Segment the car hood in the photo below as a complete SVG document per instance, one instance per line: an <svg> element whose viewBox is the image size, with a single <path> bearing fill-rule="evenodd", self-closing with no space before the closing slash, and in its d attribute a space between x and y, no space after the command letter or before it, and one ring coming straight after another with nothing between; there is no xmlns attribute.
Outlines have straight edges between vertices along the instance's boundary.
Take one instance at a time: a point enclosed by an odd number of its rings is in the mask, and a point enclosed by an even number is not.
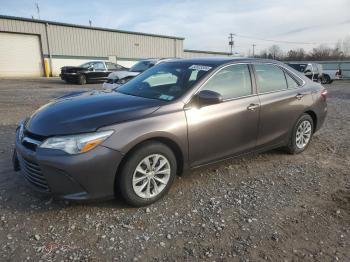
<svg viewBox="0 0 350 262"><path fill-rule="evenodd" d="M140 74L140 72L121 71L117 71L110 73L108 76L109 79L121 79L132 76L136 76Z"/></svg>
<svg viewBox="0 0 350 262"><path fill-rule="evenodd" d="M79 133L96 131L100 127L143 117L153 112L159 108L163 102L158 100L144 98L127 95L118 92L96 91L91 91L64 97L54 100L38 109L28 120L25 127L29 132L43 136L48 136L74 134Z"/></svg>

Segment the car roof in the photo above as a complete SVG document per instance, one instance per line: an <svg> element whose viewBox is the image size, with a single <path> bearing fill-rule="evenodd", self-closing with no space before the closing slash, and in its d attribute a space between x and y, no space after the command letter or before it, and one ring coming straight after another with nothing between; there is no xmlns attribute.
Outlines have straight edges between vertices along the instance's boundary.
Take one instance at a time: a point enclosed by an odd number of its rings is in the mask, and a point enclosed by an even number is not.
<svg viewBox="0 0 350 262"><path fill-rule="evenodd" d="M217 66L222 64L231 63L243 63L260 62L271 63L282 64L282 63L276 60L266 59L253 58L235 57L201 57L197 58L188 58L176 60L172 60L168 63L174 62L179 63L184 63L203 64Z"/></svg>

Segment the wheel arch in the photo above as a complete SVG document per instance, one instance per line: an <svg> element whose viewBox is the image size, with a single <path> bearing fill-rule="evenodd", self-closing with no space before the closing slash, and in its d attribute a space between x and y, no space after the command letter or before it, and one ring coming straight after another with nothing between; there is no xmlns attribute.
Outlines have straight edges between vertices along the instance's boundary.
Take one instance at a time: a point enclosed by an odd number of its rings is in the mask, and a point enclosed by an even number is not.
<svg viewBox="0 0 350 262"><path fill-rule="evenodd" d="M177 175L180 176L184 170L185 160L184 151L183 153L179 145L172 139L167 137L158 136L145 139L141 141L140 141L134 145L126 152L121 161L117 169L116 173L115 182L123 167L130 156L134 152L144 144L150 142L159 142L169 147L173 152L175 156L177 164Z"/></svg>
<svg viewBox="0 0 350 262"><path fill-rule="evenodd" d="M317 121L318 121L316 113L312 110L308 110L303 113L310 115L313 121L313 129L314 129L313 131L317 130Z"/></svg>

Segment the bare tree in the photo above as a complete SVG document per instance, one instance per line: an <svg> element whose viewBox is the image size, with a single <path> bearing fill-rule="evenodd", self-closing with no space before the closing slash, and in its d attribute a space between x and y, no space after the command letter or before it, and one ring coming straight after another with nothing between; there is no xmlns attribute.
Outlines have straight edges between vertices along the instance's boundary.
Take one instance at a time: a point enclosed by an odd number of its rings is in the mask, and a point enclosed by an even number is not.
<svg viewBox="0 0 350 262"><path fill-rule="evenodd" d="M301 61L305 60L306 56L306 53L304 49L303 48L299 48L294 50L289 50L285 59L285 60L292 61Z"/></svg>
<svg viewBox="0 0 350 262"><path fill-rule="evenodd" d="M350 55L350 36L347 36L347 37L343 39L342 44L341 51L345 54L343 55L349 57Z"/></svg>
<svg viewBox="0 0 350 262"><path fill-rule="evenodd" d="M331 58L332 49L327 46L327 45L322 44L317 47L312 49L312 50L309 55L309 57L313 60L327 60Z"/></svg>
<svg viewBox="0 0 350 262"><path fill-rule="evenodd" d="M281 48L277 45L271 45L273 46L269 47L268 51L270 56L272 56L273 59L281 59L283 56L283 52Z"/></svg>
<svg viewBox="0 0 350 262"><path fill-rule="evenodd" d="M333 60L339 60L350 59L350 36L348 36L343 39L338 40L334 48L332 48L326 45L322 44L314 48L307 53L303 48L298 48L289 50L285 55L282 50L278 45L274 45L270 46L267 50L262 50L259 55L256 55L256 57L273 59L289 61L303 61L307 60L310 61Z"/></svg>

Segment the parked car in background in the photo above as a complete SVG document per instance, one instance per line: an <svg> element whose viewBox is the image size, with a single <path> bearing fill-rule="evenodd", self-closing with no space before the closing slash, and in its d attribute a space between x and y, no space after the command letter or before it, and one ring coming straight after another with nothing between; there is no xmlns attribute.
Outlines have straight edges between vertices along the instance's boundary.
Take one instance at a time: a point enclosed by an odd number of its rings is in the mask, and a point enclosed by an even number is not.
<svg viewBox="0 0 350 262"><path fill-rule="evenodd" d="M321 82L323 84L328 84L332 82L332 80L329 75L323 73L322 65L317 63L287 63L289 66L302 73L306 76L313 81Z"/></svg>
<svg viewBox="0 0 350 262"><path fill-rule="evenodd" d="M112 72L129 70L128 69L118 64L110 62L100 61L91 61L78 66L65 66L61 68L61 72L60 76L63 81L77 83L83 85L89 82L96 81L102 81L106 80L108 75Z"/></svg>
<svg viewBox="0 0 350 262"><path fill-rule="evenodd" d="M110 73L107 78L103 85L103 88L108 89L112 89L117 87L127 82L133 78L141 73L157 64L161 63L162 62L168 61L172 58L163 58L159 59L147 59L139 61L128 70L115 72Z"/></svg>
<svg viewBox="0 0 350 262"><path fill-rule="evenodd" d="M311 81L283 63L271 60L227 58L200 58L167 61L153 67L114 90L91 91L53 101L34 112L31 116L20 123L16 131L15 150L13 161L15 170L22 170L23 178L38 190L66 200L77 200L113 198L118 191L130 205L141 206L151 204L165 195L171 186L176 176L197 167L254 151L258 152L284 146L291 154L302 153L310 144L313 134L321 128L327 114L326 91L322 85Z"/></svg>

